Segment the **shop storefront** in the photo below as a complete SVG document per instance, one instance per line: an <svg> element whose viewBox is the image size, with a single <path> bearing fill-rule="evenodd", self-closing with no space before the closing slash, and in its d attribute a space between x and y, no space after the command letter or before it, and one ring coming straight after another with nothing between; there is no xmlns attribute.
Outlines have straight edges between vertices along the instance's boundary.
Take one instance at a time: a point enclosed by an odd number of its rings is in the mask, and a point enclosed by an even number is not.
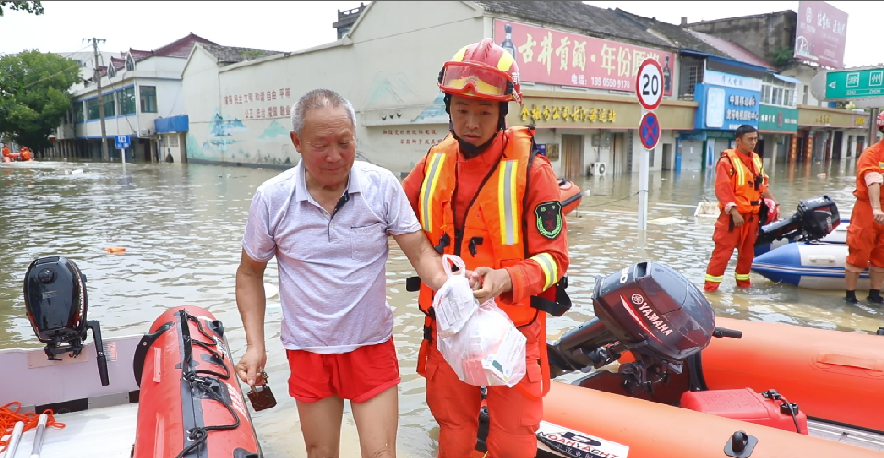
<svg viewBox="0 0 884 458"><path fill-rule="evenodd" d="M763 158L765 167L770 171L774 171L776 163L786 163L789 159L789 153L792 143L792 139L798 130L798 109L762 104L760 108L759 129L759 141L756 147L756 152Z"/></svg>
<svg viewBox="0 0 884 458"><path fill-rule="evenodd" d="M644 151L637 134L642 110L635 98L597 94L584 94L525 90L524 95L524 104L520 111L513 110L507 117L508 125L534 125L537 129L537 142L546 153L557 173L563 176L574 176L582 174L601 175L638 172L638 155ZM663 132L656 148L650 152L649 163L651 170L674 170L678 164L675 146L676 132L691 129L696 104L692 102L665 100L656 111Z"/></svg>
<svg viewBox="0 0 884 458"><path fill-rule="evenodd" d="M712 168L723 150L733 146L734 132L740 125L748 125L758 128L760 115L760 80L736 75L728 76L750 82L739 87L723 86L700 82L695 85L694 99L698 104L693 124L694 130L684 135L685 142L682 146L682 150L686 148L693 149L701 140L703 145L701 168Z"/></svg>
<svg viewBox="0 0 884 458"><path fill-rule="evenodd" d="M798 105L798 130L791 143L790 154L790 161L797 162L804 162L809 161L816 162L855 157L866 145L867 130L863 127L868 126L868 114L855 112L851 110L826 108L806 105Z"/></svg>

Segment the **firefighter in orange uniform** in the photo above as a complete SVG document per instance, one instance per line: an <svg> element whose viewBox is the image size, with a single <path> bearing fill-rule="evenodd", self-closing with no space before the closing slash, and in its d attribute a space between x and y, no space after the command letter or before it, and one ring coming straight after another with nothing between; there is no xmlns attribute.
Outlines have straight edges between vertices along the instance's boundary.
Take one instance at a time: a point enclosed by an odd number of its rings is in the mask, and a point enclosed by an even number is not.
<svg viewBox="0 0 884 458"><path fill-rule="evenodd" d="M739 287L747 288L751 286L749 274L754 256L754 245L759 232L759 215L764 198L775 201L768 187L768 177L764 172L761 158L754 151L758 138L757 128L747 125L742 125L736 129L736 149L728 149L723 152L716 168L715 191L721 213L715 224L713 239L715 246L706 271L704 288L707 293L717 291L722 281L725 270L735 248L738 252L737 265L735 271L736 282ZM772 214L775 209L769 209Z"/></svg>
<svg viewBox="0 0 884 458"><path fill-rule="evenodd" d="M884 139L867 148L858 159L856 187L854 193L856 200L852 213L846 241L849 251L846 261L846 302L857 303L855 291L859 276L868 267L870 277L870 287L868 301L877 304L884 304L884 298L879 294L884 280L884 212L882 208L884 197L881 192L881 186L884 181ZM884 112L877 117L878 130L884 133Z"/></svg>
<svg viewBox="0 0 884 458"><path fill-rule="evenodd" d="M438 81L450 119L451 134L429 150L403 182L404 189L431 243L441 252L462 257L467 269L482 277L483 287L475 293L480 302L492 297L526 337L526 376L511 389L501 385L486 388L490 424L487 442L488 458L527 458L536 456L536 433L542 418L542 398L549 389L549 368L546 356L546 314L561 315L570 307L562 280L568 266L566 224L562 214L557 179L548 160L535 152L533 127L506 128L505 118L510 100L522 103L517 64L509 53L488 38L460 49L442 68ZM469 457L476 443L481 403L480 387L462 383L437 348L432 289L420 284L419 307L426 314L424 336L418 359L418 372L427 379L426 401L439 426L439 458Z"/></svg>
<svg viewBox="0 0 884 458"><path fill-rule="evenodd" d="M8 145L4 145L2 149L2 157L10 157L11 155Z"/></svg>
<svg viewBox="0 0 884 458"><path fill-rule="evenodd" d="M31 158L31 152L29 148L27 147L23 147L20 152L20 160L25 161L29 161Z"/></svg>

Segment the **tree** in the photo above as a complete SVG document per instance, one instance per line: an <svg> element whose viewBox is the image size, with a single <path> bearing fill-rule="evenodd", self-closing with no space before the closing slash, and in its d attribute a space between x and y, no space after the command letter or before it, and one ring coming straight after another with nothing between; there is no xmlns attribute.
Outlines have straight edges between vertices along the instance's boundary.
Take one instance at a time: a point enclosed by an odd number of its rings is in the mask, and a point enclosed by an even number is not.
<svg viewBox="0 0 884 458"><path fill-rule="evenodd" d="M3 17L4 9L8 7L10 11L25 11L36 15L40 15L44 14L44 9L40 1L0 1L0 17Z"/></svg>
<svg viewBox="0 0 884 458"><path fill-rule="evenodd" d="M50 146L49 137L61 123L64 116L71 108L72 104L69 90L74 83L80 81L79 67L76 62L54 54L44 54L36 50L0 57L0 133L5 133L17 143L34 149Z"/></svg>

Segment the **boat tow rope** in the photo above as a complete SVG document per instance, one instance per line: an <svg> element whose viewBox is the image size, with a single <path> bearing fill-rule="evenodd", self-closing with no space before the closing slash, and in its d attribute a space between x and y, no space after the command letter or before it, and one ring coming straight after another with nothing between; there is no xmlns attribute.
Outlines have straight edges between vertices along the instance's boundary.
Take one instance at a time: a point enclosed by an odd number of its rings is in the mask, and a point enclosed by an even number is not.
<svg viewBox="0 0 884 458"><path fill-rule="evenodd" d="M217 345L217 341L204 330L197 317L189 314L181 309L181 333L184 343L184 360L182 366L182 379L190 384L191 392L199 393L223 405L230 413L234 420L233 424L196 427L187 432L187 439L191 442L175 458L183 458L195 450L207 440L208 433L212 431L233 430L240 426L240 419L233 409L229 402L225 401L218 390L219 384L213 382L213 378L230 379L230 371L223 363L224 357L213 349ZM192 345L197 345L209 352L214 363L224 369L224 375L210 370L200 369L194 370ZM202 335L211 341L203 342L192 338L187 320L193 321Z"/></svg>
<svg viewBox="0 0 884 458"><path fill-rule="evenodd" d="M23 432L36 428L39 420L39 414L35 412L25 413L20 413L22 406L20 402L12 402L0 408L0 436L6 436L11 434L16 423L20 421L24 424ZM67 425L55 421L54 412L52 409L46 409L42 412L48 415L47 427L51 426L62 430ZM0 450L6 451L10 438L0 438ZM11 406L17 406L14 410Z"/></svg>

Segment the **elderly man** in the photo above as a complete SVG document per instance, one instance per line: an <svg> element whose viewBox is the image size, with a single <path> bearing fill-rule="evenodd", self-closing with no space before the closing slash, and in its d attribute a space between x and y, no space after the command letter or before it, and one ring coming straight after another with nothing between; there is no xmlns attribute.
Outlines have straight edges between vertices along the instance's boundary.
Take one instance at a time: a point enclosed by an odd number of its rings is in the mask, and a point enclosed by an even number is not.
<svg viewBox="0 0 884 458"><path fill-rule="evenodd" d="M350 401L364 457L395 457L398 410L399 365L392 337L393 315L386 301L385 263L388 256L388 235L392 235L423 280L437 290L447 279L439 256L428 241L397 178L388 170L363 162L356 162L355 113L350 103L334 91L319 89L307 93L293 106L291 140L302 158L297 166L261 184L253 199L243 239L241 262L236 275L236 299L246 333L247 349L236 369L241 379L252 387L266 364L264 325L265 299L262 274L273 255L277 257L283 318L281 337L291 369L289 392L296 400L309 458L338 457L344 399Z"/></svg>

